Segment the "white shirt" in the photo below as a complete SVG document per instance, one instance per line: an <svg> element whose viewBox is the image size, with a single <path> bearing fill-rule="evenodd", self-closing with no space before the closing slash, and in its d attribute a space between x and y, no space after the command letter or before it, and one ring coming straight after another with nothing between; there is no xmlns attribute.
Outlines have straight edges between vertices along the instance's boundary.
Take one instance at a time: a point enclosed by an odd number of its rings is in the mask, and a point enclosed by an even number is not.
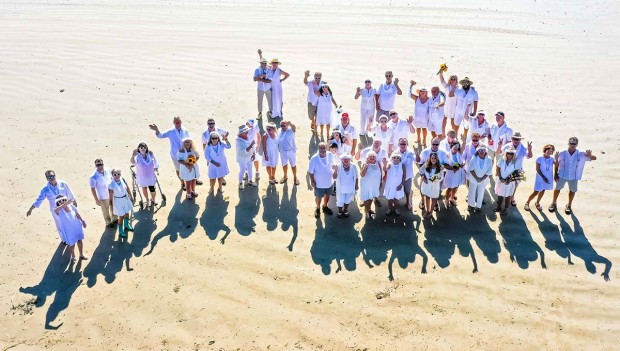
<svg viewBox="0 0 620 351"><path fill-rule="evenodd" d="M259 80L258 82L257 80L257 86L258 90L265 92L271 89L271 83L263 82ZM264 69L259 66L255 71L254 76L255 77L262 75L265 75L266 78L270 70L268 66Z"/></svg>
<svg viewBox="0 0 620 351"><path fill-rule="evenodd" d="M560 152L558 162L559 162L558 169L558 176L563 179L568 180L581 180L583 174L585 163L586 162L591 160L586 154L585 152L581 152L577 150L571 155L567 150L563 150L565 151Z"/></svg>
<svg viewBox="0 0 620 351"><path fill-rule="evenodd" d="M311 103L313 106L317 106L319 98L316 94L316 90L317 92L319 88L317 85L315 90L315 86L314 81L310 81L307 85L308 89L307 102Z"/></svg>
<svg viewBox="0 0 620 351"><path fill-rule="evenodd" d="M313 174L316 184L316 188L323 189L331 187L334 181L333 176L333 172L332 168L333 162L333 156L330 152L326 152L324 159L320 157L319 153L315 154L310 160L308 168L308 173Z"/></svg>
<svg viewBox="0 0 620 351"><path fill-rule="evenodd" d="M429 116L430 118L435 119L443 118L444 116L444 106L439 106L441 103L445 101L445 96L440 93L435 97L430 96ZM438 108L434 107L438 106Z"/></svg>
<svg viewBox="0 0 620 351"><path fill-rule="evenodd" d="M527 150L523 143L519 143L519 145L515 147L516 151L515 158L516 156L516 169L521 170L523 167L523 162L525 158L527 155ZM505 150L512 145L514 148L514 144L511 142L502 147L502 154L505 154Z"/></svg>
<svg viewBox="0 0 620 351"><path fill-rule="evenodd" d="M364 110L374 110L375 108L375 100L374 96L377 94L377 90L373 88L369 89L363 88L360 93L361 99L361 109ZM367 118L369 116L362 116L363 118Z"/></svg>
<svg viewBox="0 0 620 351"><path fill-rule="evenodd" d="M374 150L376 154L377 154L376 158L377 162L379 162L384 165L384 161L387 161L387 152L383 147L377 152L375 151L372 146L365 148L361 151L360 155L360 159L362 163L366 163L366 158L369 152Z"/></svg>
<svg viewBox="0 0 620 351"><path fill-rule="evenodd" d="M89 179L90 187L95 189L98 200L108 200L109 198L108 185L112 179L111 170L104 168L103 174L95 170L93 174Z"/></svg>
<svg viewBox="0 0 620 351"><path fill-rule="evenodd" d="M282 129L278 129L278 135L277 133L278 143L278 147L280 151L293 151L297 150L295 138L295 134L292 129L289 128L284 131Z"/></svg>
<svg viewBox="0 0 620 351"><path fill-rule="evenodd" d="M490 129L491 133L491 138L493 142L493 145L489 145L489 147L492 151L496 152L500 141L502 142L502 145L507 145L511 140L513 134L513 130L508 127L507 123L504 122L501 127L496 124L492 125Z"/></svg>
<svg viewBox="0 0 620 351"><path fill-rule="evenodd" d="M394 149L401 153L401 161L404 166L405 164L406 174L405 180L411 179L414 175L413 170L413 165L415 162L415 156L413 152L409 149L407 148L403 153L398 146Z"/></svg>
<svg viewBox="0 0 620 351"><path fill-rule="evenodd" d="M422 167L426 162L429 158L432 153L436 153L438 158L439 163L442 165L449 163L449 157L447 153L438 148L437 151L434 151L429 147L425 149L420 153L420 161L419 165Z"/></svg>
<svg viewBox="0 0 620 351"><path fill-rule="evenodd" d="M170 155L172 158L176 158L178 150L182 148L182 140L185 138L189 138L189 133L185 128L181 127L181 129L172 128L156 136L159 138L168 138L170 143Z"/></svg>
<svg viewBox="0 0 620 351"><path fill-rule="evenodd" d="M440 142L439 149L448 154L451 153L451 147L452 149L451 142L448 141L448 138L446 137ZM454 139L452 142L457 141L459 140ZM462 144L461 147L463 147Z"/></svg>
<svg viewBox="0 0 620 351"><path fill-rule="evenodd" d="M487 133L488 134L490 130L490 126L486 120L483 121L482 125L479 124L477 118L472 118L470 121L470 126L467 138L467 141L471 141L471 136L472 136L474 132L480 134L480 138L485 138Z"/></svg>
<svg viewBox="0 0 620 351"><path fill-rule="evenodd" d="M255 148L253 147L248 151L245 150L249 147L253 140L248 138L247 140L237 136L236 143L236 161L239 163L244 164L251 161L251 156L255 154Z"/></svg>
<svg viewBox="0 0 620 351"><path fill-rule="evenodd" d="M462 88L456 89L455 96L457 97L456 112L457 113L463 116L467 113L473 112L473 110L467 111L467 106L471 104L473 105L473 101L478 101L478 95L474 88L471 86L467 92Z"/></svg>
<svg viewBox="0 0 620 351"><path fill-rule="evenodd" d="M379 96L379 104L380 109L386 111L393 110L395 105L395 100L397 92L396 87L394 83L388 84L384 83L380 85L379 89L376 90L375 94Z"/></svg>
<svg viewBox="0 0 620 351"><path fill-rule="evenodd" d="M396 148L400 139L403 138L408 139L408 135L410 131L410 125L408 121L399 118L398 122L394 123L391 119L387 124L393 133L392 138L392 144L394 144Z"/></svg>
<svg viewBox="0 0 620 351"><path fill-rule="evenodd" d="M39 195L33 204L34 207L37 208L41 205L44 200L47 199L50 206L50 210L54 210L56 207L56 197L59 195L63 195L70 199L76 199L72 192L67 183L61 180L57 180L57 184L55 187L48 182L41 190Z"/></svg>
<svg viewBox="0 0 620 351"><path fill-rule="evenodd" d="M350 123L345 127L341 124L340 123L337 127L343 137L343 138L347 135L351 140L358 139L358 132L354 126Z"/></svg>
<svg viewBox="0 0 620 351"><path fill-rule="evenodd" d="M210 131L207 127L207 129L202 135L202 144L204 145L209 144L210 140L210 135L212 131ZM213 131L217 132L220 136L220 138L229 133L225 130L217 127L215 127Z"/></svg>
<svg viewBox="0 0 620 351"><path fill-rule="evenodd" d="M475 173L477 177L482 177L485 175L492 176L492 167L493 161L486 155L483 160L477 156L472 158L467 164L467 168L469 172Z"/></svg>
<svg viewBox="0 0 620 351"><path fill-rule="evenodd" d="M470 142L465 145L463 152L463 159L467 165L472 158L476 156L477 150L476 150L478 146L484 145L483 143L479 142L477 146L475 146Z"/></svg>
<svg viewBox="0 0 620 351"><path fill-rule="evenodd" d="M393 131L388 126L385 131L381 130L380 124L376 126L371 129L371 130L373 134L373 139L376 140L381 140L381 147L387 150L389 149L389 145L394 143L393 142Z"/></svg>

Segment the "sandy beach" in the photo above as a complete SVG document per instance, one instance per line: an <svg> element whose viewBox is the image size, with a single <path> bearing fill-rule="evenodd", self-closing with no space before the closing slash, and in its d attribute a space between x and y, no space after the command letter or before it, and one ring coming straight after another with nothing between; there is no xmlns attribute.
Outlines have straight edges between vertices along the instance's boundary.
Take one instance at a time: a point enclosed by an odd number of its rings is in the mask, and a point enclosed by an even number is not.
<svg viewBox="0 0 620 351"><path fill-rule="evenodd" d="M620 67L620 8L615 1L456 1L436 2L379 0L373 3L284 1L189 1L156 2L143 0L0 2L0 134L2 138L0 212L4 218L0 231L0 350L292 350L529 349L614 350L620 340L620 289L618 227L619 119L612 114L620 108L614 74ZM505 111L508 124L534 146L534 159L524 162L529 179L517 192L518 207L503 219L493 213L490 188L482 214L467 213L466 187L459 188L458 209L441 209L433 222L422 220L419 208L398 218L382 216L368 223L355 205L348 219L313 217L313 196L305 176L310 156L316 149L307 118L303 71L320 71L357 127L360 103L352 97L367 77L378 87L386 70L393 70L405 93L395 101L403 116L413 113L413 100L405 98L409 79L429 87L438 84L437 69L445 61L451 73L471 78L490 121L495 110ZM173 116L180 116L196 141L212 116L219 126L233 132L248 118L256 116L256 83L252 81L260 47L267 58L277 57L291 77L284 84L284 116L297 124L298 165L302 185L279 185L269 192L263 167L259 187L240 192L236 188L237 167L232 149L228 154L231 171L223 196L207 196L207 185L198 187L199 199L186 201L174 175L167 140L157 139L147 125L154 122L163 130L171 127ZM128 181L130 152L143 140L161 161L160 181L168 202L156 211L135 211L134 232L123 243L115 230L107 230L87 185L96 158L102 158L108 167L121 168ZM563 213L568 189L562 192L556 213L549 213L550 192L542 200L544 211L524 212L523 205L534 185L535 159L548 142L563 151L570 136L579 136L581 150L590 149L599 159L588 164L570 216ZM71 185L88 226L84 243L89 260L71 264L58 237L46 202L28 218L25 214L46 182L43 173L49 168Z"/></svg>

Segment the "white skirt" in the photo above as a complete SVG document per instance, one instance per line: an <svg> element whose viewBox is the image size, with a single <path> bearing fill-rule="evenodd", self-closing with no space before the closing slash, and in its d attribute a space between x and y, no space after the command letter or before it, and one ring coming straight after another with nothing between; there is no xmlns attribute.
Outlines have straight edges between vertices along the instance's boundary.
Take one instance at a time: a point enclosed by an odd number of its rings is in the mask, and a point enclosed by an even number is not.
<svg viewBox="0 0 620 351"><path fill-rule="evenodd" d="M380 192L381 172L377 169L373 171L367 170L366 176L361 177L360 184L360 189L359 193L361 201L371 200L375 198L380 196Z"/></svg>
<svg viewBox="0 0 620 351"><path fill-rule="evenodd" d="M440 193L441 189L441 181L437 180L432 182L430 181L426 182L422 181L420 187L422 195L426 196L433 199L439 198Z"/></svg>
<svg viewBox="0 0 620 351"><path fill-rule="evenodd" d="M123 216L131 212L133 207L133 206L128 196L125 196L120 198L114 197L113 202L113 214L117 216Z"/></svg>
<svg viewBox="0 0 620 351"><path fill-rule="evenodd" d="M456 172L451 170L445 170L444 184L444 188L450 189L459 187L461 185L465 184L465 171L463 168L459 168Z"/></svg>
<svg viewBox="0 0 620 351"><path fill-rule="evenodd" d="M510 183L506 184L499 181L499 180L500 179L496 180L496 184L495 191L497 196L507 197L513 195L516 187L516 182L512 181Z"/></svg>
<svg viewBox="0 0 620 351"><path fill-rule="evenodd" d="M200 177L200 173L199 169L198 164L194 164L194 168L190 171L187 166L181 164L179 170L179 175L182 180L186 181L190 181L196 179Z"/></svg>
<svg viewBox="0 0 620 351"><path fill-rule="evenodd" d="M227 163L227 161L224 157L220 162L220 167L216 167L212 162L209 163L208 168L208 178L211 179L216 179L221 178L225 176L229 173L229 169Z"/></svg>

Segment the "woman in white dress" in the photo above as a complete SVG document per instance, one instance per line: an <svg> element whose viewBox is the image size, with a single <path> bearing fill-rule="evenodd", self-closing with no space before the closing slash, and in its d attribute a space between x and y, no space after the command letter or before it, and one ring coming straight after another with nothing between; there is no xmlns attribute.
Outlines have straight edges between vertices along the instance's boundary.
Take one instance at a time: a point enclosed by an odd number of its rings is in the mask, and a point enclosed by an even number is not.
<svg viewBox="0 0 620 351"><path fill-rule="evenodd" d="M465 162L461 153L461 147L459 142L453 142L448 158L452 169L445 169L444 187L447 189L446 194L446 201L447 199L446 207L450 208L457 205L455 197L458 187L465 184Z"/></svg>
<svg viewBox="0 0 620 351"><path fill-rule="evenodd" d="M130 213L133 207L134 199L124 178L121 178L121 171L117 169L112 169L111 173L113 178L108 186L110 206L112 213L118 217L118 229L120 237L127 237L126 231L133 231L133 228L130 223L129 220Z"/></svg>
<svg viewBox="0 0 620 351"><path fill-rule="evenodd" d="M536 163L536 178L533 192L529 197L524 207L525 211L530 211L529 203L537 196L535 206L537 210L541 211L543 210L540 202L546 190L553 190L554 188L553 184L554 180L553 176L555 160L553 156L555 149L554 145L548 144L543 147L543 155L537 158Z"/></svg>
<svg viewBox="0 0 620 351"><path fill-rule="evenodd" d="M334 169L333 176L335 180L337 192L336 195L336 200L338 208L337 218L349 217L348 207L354 197L356 192L359 188L359 174L356 166L351 162L352 158L350 154L344 154L341 158L341 164Z"/></svg>
<svg viewBox="0 0 620 351"><path fill-rule="evenodd" d="M375 114L375 100L376 90L372 86L371 79L366 79L364 88L357 87L356 93L354 97L357 100L361 95L360 125L360 135L366 135L367 131L373 123L373 121Z"/></svg>
<svg viewBox="0 0 620 351"><path fill-rule="evenodd" d="M205 157L208 163L208 175L210 182L210 187L209 194L213 194L215 182L217 179L218 185L217 192L222 193L223 179L229 172L227 161L225 154L225 150L231 148L230 142L227 140L227 136L221 137L218 132L212 132L210 135L209 142L205 149Z"/></svg>
<svg viewBox="0 0 620 351"><path fill-rule="evenodd" d="M136 169L136 181L139 187L140 187L147 202L146 206L156 206L157 204L155 200L156 192L155 186L157 181L155 174L159 166L154 154L149 150L147 144L142 141L138 146L138 148L133 151L130 161L132 165L135 165ZM151 200L148 200L147 187L151 196Z"/></svg>
<svg viewBox="0 0 620 351"><path fill-rule="evenodd" d="M415 102L413 118L413 124L416 130L417 141L418 145L421 141L421 133L422 135L422 144L424 148L426 148L427 130L429 121L431 100L428 95L428 89L424 87L417 90L417 95L413 93L412 89L415 82L412 80L409 89L409 95Z"/></svg>
<svg viewBox="0 0 620 351"><path fill-rule="evenodd" d="M276 184L277 182L275 178L276 167L277 167L279 157L278 144L278 140L276 130L276 125L273 123L267 123L266 131L262 137L261 146L263 153L263 166L265 166L268 174L269 180L269 184Z"/></svg>
<svg viewBox="0 0 620 351"><path fill-rule="evenodd" d="M368 125L367 131L372 133L373 140L381 140L381 147L390 155L394 148L392 142L393 144L393 132L391 128L389 128L388 124L389 118L385 115L380 115L378 123L374 126Z"/></svg>
<svg viewBox="0 0 620 351"><path fill-rule="evenodd" d="M402 157L400 151L395 151L391 157L391 162L388 162L384 178L385 183L384 192L384 196L388 201L388 209L385 214L389 216L393 213L398 217L400 213L396 207L400 199L404 198L404 187L406 174L405 165L401 162Z"/></svg>
<svg viewBox="0 0 620 351"><path fill-rule="evenodd" d="M380 196L380 188L382 176L382 168L381 164L377 159L377 154L373 151L367 152L360 174L361 179L360 183L360 199L364 205L365 218L369 219L373 218L377 214L371 209L372 201Z"/></svg>
<svg viewBox="0 0 620 351"><path fill-rule="evenodd" d="M186 187L186 198L191 199L197 197L198 195L195 190L196 181L200 176L198 161L200 157L191 138L184 138L183 140L181 149L177 152L177 158L180 165L179 174L180 178L185 181Z"/></svg>
<svg viewBox="0 0 620 351"><path fill-rule="evenodd" d="M326 129L329 133L330 127L332 111L332 103L336 109L338 106L332 95L332 92L330 88L327 83L323 83L320 90L319 89L316 93L318 97L317 112L317 118L316 116L317 123L320 127L320 134L321 140L324 140L324 128L326 125Z"/></svg>
<svg viewBox="0 0 620 351"><path fill-rule="evenodd" d="M496 177L497 177L495 190L498 198L495 212L500 212L501 215L508 215L508 208L511 207L511 200L515 190L516 182L511 179L512 173L517 169L516 158L515 156L516 152L515 148L511 145L504 150L504 155L498 162L496 166ZM502 202L504 206L502 211Z"/></svg>
<svg viewBox="0 0 620 351"><path fill-rule="evenodd" d="M451 75L448 82L446 82L443 76L443 71L440 71L439 74L441 84L444 92L446 96L445 108L444 110L446 118L451 120L452 130L458 131L458 126L454 122L455 113L456 109L457 99L456 93L458 89L458 77L455 75Z"/></svg>
<svg viewBox="0 0 620 351"><path fill-rule="evenodd" d="M272 109L271 118L274 119L283 117L282 109L283 105L283 93L282 82L287 79L288 79L289 75L287 72L281 70L278 66L282 64L276 57L270 61L271 68L267 75L267 79L271 80L271 89Z"/></svg>
<svg viewBox="0 0 620 351"><path fill-rule="evenodd" d="M423 218L431 218L433 210L435 207L441 191L442 171L442 167L439 161L436 153L431 153L425 164L420 168L421 182L420 188L423 199L425 202L425 210L423 210Z"/></svg>
<svg viewBox="0 0 620 351"><path fill-rule="evenodd" d="M56 207L53 214L57 216L60 223L59 234L68 247L71 261L75 262L76 260L74 250L76 244L77 244L81 260L86 260L88 259L83 253L84 228L86 228L86 222L83 220L74 204L74 199L70 200L66 197L62 195L58 195L56 199Z"/></svg>
<svg viewBox="0 0 620 351"><path fill-rule="evenodd" d="M444 133L445 125L447 121L445 117L444 107L446 98L444 93L440 91L439 87L433 86L431 89L431 93L429 111L429 117L428 128L431 132L432 138L439 137L442 141L444 138Z"/></svg>

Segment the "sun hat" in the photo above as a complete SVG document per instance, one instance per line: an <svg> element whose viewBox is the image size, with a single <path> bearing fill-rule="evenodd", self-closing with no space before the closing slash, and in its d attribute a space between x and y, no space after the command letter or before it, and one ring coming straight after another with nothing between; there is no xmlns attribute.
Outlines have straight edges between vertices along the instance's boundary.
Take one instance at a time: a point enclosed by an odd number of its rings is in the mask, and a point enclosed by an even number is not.
<svg viewBox="0 0 620 351"><path fill-rule="evenodd" d="M267 129L271 128L276 129L277 129L277 127L275 123L271 122L269 122L266 126Z"/></svg>
<svg viewBox="0 0 620 351"><path fill-rule="evenodd" d="M387 116L383 114L383 116L382 114L379 118L379 122L380 121L383 119L387 122L389 120L388 116Z"/></svg>
<svg viewBox="0 0 620 351"><path fill-rule="evenodd" d="M517 132L513 134L512 139L524 139L524 138L520 132Z"/></svg>
<svg viewBox="0 0 620 351"><path fill-rule="evenodd" d="M504 152L507 154L509 153L514 154L516 153L516 150L513 145L509 145L505 150Z"/></svg>
<svg viewBox="0 0 620 351"><path fill-rule="evenodd" d="M274 64L274 63L278 64L282 64L281 63L277 58L273 58L270 62L270 64Z"/></svg>
<svg viewBox="0 0 620 351"><path fill-rule="evenodd" d="M467 82L468 82L470 86L471 85L473 84L473 80L472 82L468 77L467 77L463 78L463 79L459 81L459 84L463 85L463 84Z"/></svg>
<svg viewBox="0 0 620 351"><path fill-rule="evenodd" d="M482 151L487 152L487 150L486 146L482 145L480 145L476 148L476 152Z"/></svg>
<svg viewBox="0 0 620 351"><path fill-rule="evenodd" d="M479 110L477 113L477 115L481 115L480 114L487 116L486 115L484 110Z"/></svg>
<svg viewBox="0 0 620 351"><path fill-rule="evenodd" d="M573 143L578 144L578 138L576 137L570 137L569 139L569 143Z"/></svg>
<svg viewBox="0 0 620 351"><path fill-rule="evenodd" d="M428 94L428 90L426 86L425 88L424 86L422 87L421 88L416 90L417 94L420 94L422 92L427 92Z"/></svg>
<svg viewBox="0 0 620 351"><path fill-rule="evenodd" d="M249 127L253 127L255 124L255 119L251 118L249 119L248 119L246 123L249 124Z"/></svg>
<svg viewBox="0 0 620 351"><path fill-rule="evenodd" d="M238 136L249 131L250 129L247 125L243 125L238 127L238 132L237 134Z"/></svg>
<svg viewBox="0 0 620 351"><path fill-rule="evenodd" d="M259 62L259 63L264 64L268 63L268 60L266 58L262 58Z"/></svg>

